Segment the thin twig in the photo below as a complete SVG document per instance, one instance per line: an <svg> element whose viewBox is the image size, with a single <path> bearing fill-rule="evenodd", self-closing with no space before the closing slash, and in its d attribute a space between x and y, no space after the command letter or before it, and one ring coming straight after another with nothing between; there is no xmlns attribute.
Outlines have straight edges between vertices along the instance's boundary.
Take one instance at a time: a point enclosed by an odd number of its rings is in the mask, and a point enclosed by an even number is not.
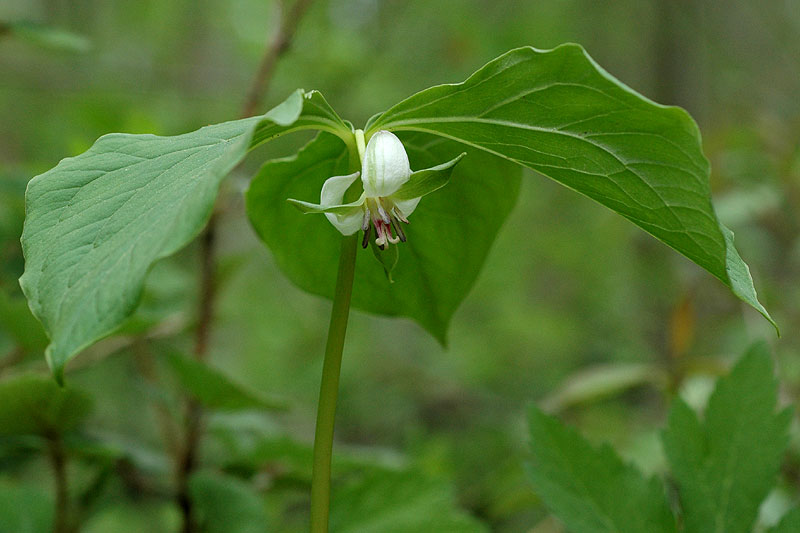
<svg viewBox="0 0 800 533"><path fill-rule="evenodd" d="M242 119L251 116L258 110L272 80L278 61L289 49L299 25L311 4L314 0L297 0L286 13L284 2L280 2L283 8L282 21L275 36L263 56L257 72L254 78L241 112Z"/></svg>
<svg viewBox="0 0 800 533"><path fill-rule="evenodd" d="M154 412L161 431L165 447L172 456L176 456L180 451L180 441L179 430L171 413L163 398L155 397L154 402ZM159 378L153 355L149 347L148 338L140 337L133 342L132 347L134 359L137 369L150 386L157 387L159 383Z"/></svg>
<svg viewBox="0 0 800 533"><path fill-rule="evenodd" d="M288 12L284 9L280 25L275 36L265 51L242 108L241 118L248 117L255 114L269 87L279 60L289 48L294 37L300 22L310 6L313 0L297 0ZM199 360L205 360L207 356L211 327L214 314L216 286L216 266L215 255L218 215L213 213L200 240L201 272L198 322L195 339L195 357ZM198 449L203 431L203 409L195 399L188 399L186 408L184 446L177 462L177 502L183 518L182 533L193 533L197 531L197 525L189 490L189 480L197 464Z"/></svg>
<svg viewBox="0 0 800 533"><path fill-rule="evenodd" d="M202 406L193 398L189 398L186 404L185 413L184 443L177 460L177 502L183 518L182 533L194 533L197 529L196 517L193 508L189 487L189 480L196 467L200 440L203 430ZM216 290L215 283L216 264L215 259L216 225L217 216L213 214L200 240L201 273L198 321L195 337L194 356L202 362L207 356L211 325L213 316Z"/></svg>

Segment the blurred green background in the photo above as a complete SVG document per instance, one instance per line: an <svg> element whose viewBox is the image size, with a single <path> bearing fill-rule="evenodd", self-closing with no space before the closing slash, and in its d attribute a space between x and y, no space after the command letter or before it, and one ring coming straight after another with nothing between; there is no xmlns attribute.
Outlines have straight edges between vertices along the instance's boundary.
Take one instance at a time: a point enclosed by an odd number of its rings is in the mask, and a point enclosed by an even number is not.
<svg viewBox="0 0 800 533"><path fill-rule="evenodd" d="M773 343L787 403L800 396L800 80L800 4L795 0L618 0L319 0L313 3L275 72L262 112L298 87L320 90L341 116L360 126L372 115L429 85L460 81L489 60L516 46L550 47L577 41L609 72L655 102L684 106L698 121L712 167L711 184L719 217L736 232L738 247L751 269L760 297L782 329L782 339L712 277L615 214L539 175L526 173L517 207L503 228L474 289L454 317L446 351L412 322L353 313L344 357L336 440L346 475L363 468L405 469L450 488L459 506L497 532L560 532L525 480L523 467L527 453L524 407L536 401L561 414L594 441L608 441L650 473L664 467L657 436L669 397L677 391L701 404L713 380L752 340L763 337ZM279 26L279 2L267 0L194 1L2 0L0 23L33 22L71 34L0 30L0 382L27 371L45 373L42 332L26 309L16 280L24 270L20 247L26 181L67 157L85 151L99 135L116 131L172 135L237 117L260 57ZM259 494L274 531L303 531L315 409L330 303L300 292L286 280L248 226L240 193L263 158L289 154L306 140L301 134L258 150L226 184L220 232L220 294L212 335L211 364L249 389L285 399L291 407L286 413L222 412L209 416L201 462L242 478ZM171 471L159 427L159 405L174 406L174 392L159 365L150 373L143 361L159 362L163 352L190 346L198 281L196 244L154 268L142 308L123 334L100 343L77 358L67 381L93 398L94 409L82 425L69 471L77 493L93 482L97 458L86 449L101 448L117 462L86 513L85 532L175 530L178 513L166 497ZM0 428L0 492L30 490L51 497L49 463ZM800 483L800 439L796 439L784 470L786 500ZM120 471L122 459L144 483L136 486ZM9 500L0 495L0 517Z"/></svg>

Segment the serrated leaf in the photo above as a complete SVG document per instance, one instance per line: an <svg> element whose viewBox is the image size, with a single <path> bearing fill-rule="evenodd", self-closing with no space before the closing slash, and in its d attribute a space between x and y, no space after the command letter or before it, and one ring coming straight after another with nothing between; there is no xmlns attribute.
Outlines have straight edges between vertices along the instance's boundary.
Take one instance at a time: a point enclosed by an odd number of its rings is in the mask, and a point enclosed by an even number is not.
<svg viewBox="0 0 800 533"><path fill-rule="evenodd" d="M336 132L349 139L351 130L333 112L318 92L296 92L265 115L208 126L187 134L170 137L147 135L112 134L101 137L86 153L62 160L55 168L30 180L26 195L26 217L22 240L26 263L20 283L35 316L41 321L52 342L45 353L57 380L61 378L65 363L82 349L111 332L137 307L146 273L154 262L179 250L201 231L211 212L221 179L241 160L249 149L280 135L300 129L320 129Z"/></svg>
<svg viewBox="0 0 800 533"><path fill-rule="evenodd" d="M501 159L473 150L454 169L449 184L423 199L405 227L407 242L398 245L399 259L392 273L393 284L388 282L382 265L366 250L360 252L357 262L352 302L354 307L379 314L411 317L444 344L450 318L472 286L485 260L497 232L516 201L522 169ZM321 134L295 157L268 162L253 180L246 194L248 216L257 233L271 250L284 273L299 287L311 293L331 298L334 291L341 236L322 215L302 215L285 200L290 197L317 202L323 182L330 176L347 174L348 154L343 143L331 135ZM464 151L463 145L433 136L412 133L400 135L409 156L412 169L424 169L449 161Z"/></svg>
<svg viewBox="0 0 800 533"><path fill-rule="evenodd" d="M443 482L431 480L412 472L398 472L377 471L366 474L363 478L336 489L332 503L329 529L338 533L414 533L421 532L452 533L479 533L489 531L486 527L457 507L450 487Z"/></svg>
<svg viewBox="0 0 800 533"><path fill-rule="evenodd" d="M756 344L736 365L728 376L720 379L709 401L703 422L682 399L676 399L670 412L668 426L663 435L664 448L679 491L686 533L726 533L749 532L756 520L759 507L773 486L788 439L789 411L776 412L777 386L768 349L765 344Z"/></svg>
<svg viewBox="0 0 800 533"><path fill-rule="evenodd" d="M567 527L573 533L652 533L677 531L674 519L667 504L662 484L654 478L647 480L639 471L623 462L609 446L593 447L576 432L535 408L530 408L529 419L533 459L529 468L529 475L539 495L548 507Z"/></svg>
<svg viewBox="0 0 800 533"><path fill-rule="evenodd" d="M55 432L65 432L77 427L89 414L92 404L91 398L83 392L68 388L61 388L50 379L35 375L22 375L6 379L0 382L0 435L15 435L32 434L49 435Z"/></svg>
<svg viewBox="0 0 800 533"><path fill-rule="evenodd" d="M203 533L264 533L269 531L267 514L261 496L248 484L234 477L206 472L197 472L190 480L190 494L197 512L200 529Z"/></svg>
<svg viewBox="0 0 800 533"><path fill-rule="evenodd" d="M800 508L794 508L786 514L776 526L768 530L767 533L797 533L800 529Z"/></svg>
<svg viewBox="0 0 800 533"><path fill-rule="evenodd" d="M432 87L410 97L369 121L367 136L380 129L394 131L414 130L441 135L481 149L531 168L614 210L716 276L738 296L775 324L757 299L749 271L734 248L732 233L719 223L710 200L709 165L702 152L699 131L690 116L682 109L654 104L611 76L592 60L579 44L566 44L545 52L529 47L514 49L484 66L463 83Z"/></svg>
<svg viewBox="0 0 800 533"><path fill-rule="evenodd" d="M282 410L287 409L285 403L248 389L234 381L220 371L204 363L177 353L169 353L165 355L165 360L182 387L207 408L222 410L260 409L273 410Z"/></svg>

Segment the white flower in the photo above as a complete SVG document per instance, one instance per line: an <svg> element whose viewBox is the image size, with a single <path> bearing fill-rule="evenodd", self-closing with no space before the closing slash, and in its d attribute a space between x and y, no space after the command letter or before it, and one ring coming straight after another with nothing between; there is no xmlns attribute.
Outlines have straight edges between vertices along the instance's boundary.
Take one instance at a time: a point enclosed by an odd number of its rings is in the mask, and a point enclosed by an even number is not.
<svg viewBox="0 0 800 533"><path fill-rule="evenodd" d="M362 246L367 247L373 227L376 235L375 244L383 250L389 243L396 244L407 239L401 224L408 224L408 218L420 202L421 197L440 188L446 184L454 166L464 154L444 164L417 172L411 171L407 154L400 140L393 134L387 131L378 131L370 139L364 152L361 171L345 176L335 176L328 179L323 185L320 196L320 205L289 199L293 204L306 213L324 213L330 222L344 235L351 235L361 229L365 231ZM358 201L342 205L345 192L361 176L363 191Z"/></svg>

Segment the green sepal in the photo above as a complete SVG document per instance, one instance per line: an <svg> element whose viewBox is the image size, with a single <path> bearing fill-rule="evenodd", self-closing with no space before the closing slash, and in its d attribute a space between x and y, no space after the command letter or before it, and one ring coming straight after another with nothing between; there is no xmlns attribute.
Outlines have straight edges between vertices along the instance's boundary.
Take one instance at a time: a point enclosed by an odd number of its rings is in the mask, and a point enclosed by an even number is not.
<svg viewBox="0 0 800 533"><path fill-rule="evenodd" d="M426 169L413 172L407 182L401 186L399 190L392 194L392 199L398 201L416 199L431 193L441 188L448 183L450 177L455 166L466 154L465 151L455 158L445 163Z"/></svg>
<svg viewBox="0 0 800 533"><path fill-rule="evenodd" d="M360 209L364 202L363 196L357 201L352 203L329 206L323 206L321 205L290 198L287 201L305 214L314 213L330 213L342 215L351 215L358 209Z"/></svg>

